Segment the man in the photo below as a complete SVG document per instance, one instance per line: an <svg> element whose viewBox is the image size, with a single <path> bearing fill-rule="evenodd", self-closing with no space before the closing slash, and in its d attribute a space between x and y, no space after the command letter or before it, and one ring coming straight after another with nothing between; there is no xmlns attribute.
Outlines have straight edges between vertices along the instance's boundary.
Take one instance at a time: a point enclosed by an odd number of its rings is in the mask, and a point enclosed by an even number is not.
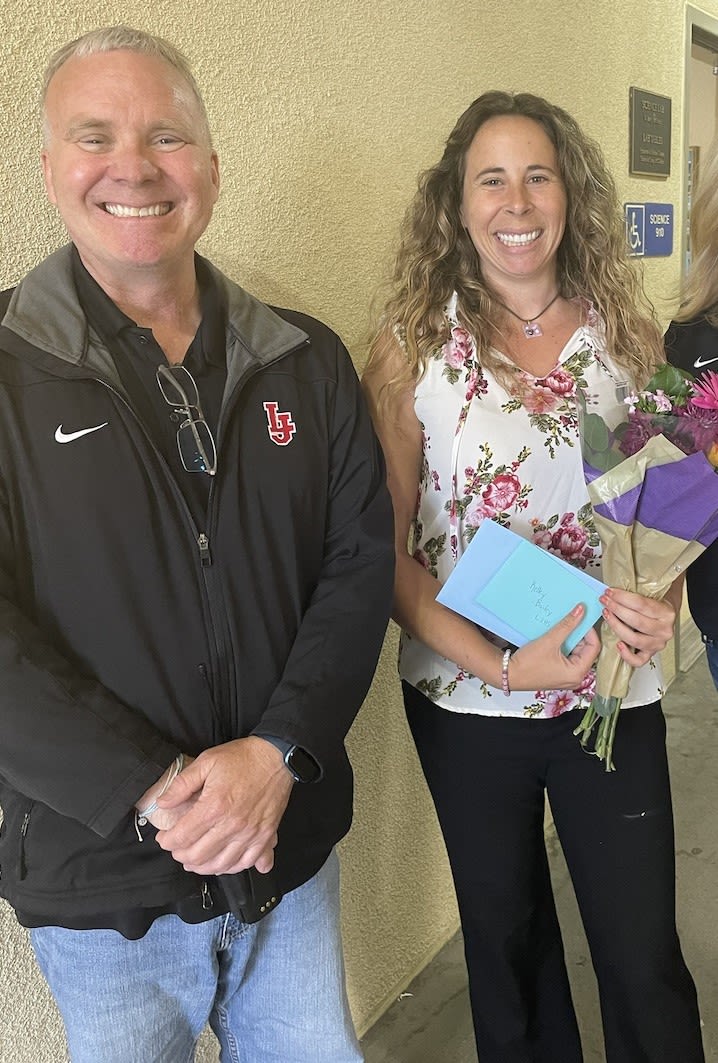
<svg viewBox="0 0 718 1063"><path fill-rule="evenodd" d="M348 356L334 334L312 318L263 306L194 252L218 196L218 167L200 94L184 59L169 43L122 26L90 33L54 54L45 80L44 178L73 241L38 266L1 302L0 356L0 801L5 817L0 845L0 889L30 933L38 959L61 1010L74 1063L167 1063L192 1058L197 1037L208 1018L230 1059L344 1063L361 1059L346 1005L339 933L335 844L351 824L351 772L342 743L372 678L390 607L393 559L390 507L377 446Z"/></svg>

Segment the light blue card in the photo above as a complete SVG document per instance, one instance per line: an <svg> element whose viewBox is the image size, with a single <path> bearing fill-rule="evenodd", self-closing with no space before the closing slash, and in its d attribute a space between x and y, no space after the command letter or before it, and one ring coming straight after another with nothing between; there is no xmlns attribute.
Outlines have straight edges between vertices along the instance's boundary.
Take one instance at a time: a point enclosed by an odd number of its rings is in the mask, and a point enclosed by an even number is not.
<svg viewBox="0 0 718 1063"><path fill-rule="evenodd" d="M599 598L606 586L593 577L492 521L484 520L437 597L438 601L518 647L543 634L580 602L587 610L580 624L564 643L563 652L568 654L602 614Z"/></svg>

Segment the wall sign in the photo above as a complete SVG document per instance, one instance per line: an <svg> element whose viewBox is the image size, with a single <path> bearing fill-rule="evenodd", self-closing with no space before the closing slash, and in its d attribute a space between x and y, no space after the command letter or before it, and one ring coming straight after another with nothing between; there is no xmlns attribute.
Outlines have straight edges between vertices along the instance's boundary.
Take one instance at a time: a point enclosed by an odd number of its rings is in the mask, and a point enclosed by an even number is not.
<svg viewBox="0 0 718 1063"><path fill-rule="evenodd" d="M673 204L659 203L628 203L624 205L627 241L630 255L634 257L649 257L670 256L673 251L674 210Z"/></svg>
<svg viewBox="0 0 718 1063"><path fill-rule="evenodd" d="M668 176L670 172L671 130L671 99L642 90L632 86L629 91L630 107L630 150L629 173L652 176Z"/></svg>

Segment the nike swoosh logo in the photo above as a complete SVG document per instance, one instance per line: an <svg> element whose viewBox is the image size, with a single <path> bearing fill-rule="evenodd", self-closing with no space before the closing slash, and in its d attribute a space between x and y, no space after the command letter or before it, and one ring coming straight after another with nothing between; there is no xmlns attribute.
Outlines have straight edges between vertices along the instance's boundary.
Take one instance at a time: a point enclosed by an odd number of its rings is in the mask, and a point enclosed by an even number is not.
<svg viewBox="0 0 718 1063"><path fill-rule="evenodd" d="M718 361L718 356L704 360L699 357L694 361L694 368L698 369L703 367L713 362Z"/></svg>
<svg viewBox="0 0 718 1063"><path fill-rule="evenodd" d="M95 432L107 426L110 422L105 423L70 433L65 433L61 423L56 430L54 438L60 444L68 443L88 434Z"/></svg>

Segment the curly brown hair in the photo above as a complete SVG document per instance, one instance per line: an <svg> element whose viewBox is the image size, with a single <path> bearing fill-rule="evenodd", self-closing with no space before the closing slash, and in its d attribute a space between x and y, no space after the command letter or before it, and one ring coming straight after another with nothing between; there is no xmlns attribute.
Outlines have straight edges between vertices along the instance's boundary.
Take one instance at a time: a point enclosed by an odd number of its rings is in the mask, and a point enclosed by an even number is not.
<svg viewBox="0 0 718 1063"><path fill-rule="evenodd" d="M492 352L491 337L497 333L501 306L484 280L476 250L460 219L466 155L478 130L489 119L501 116L526 116L541 125L554 146L567 198L567 226L557 253L557 276L562 297L590 300L605 324L607 347L616 363L624 368L634 383L644 382L663 358L660 330L626 250L625 227L616 189L599 146L584 134L574 119L564 110L533 94L490 91L477 98L460 117L447 141L441 161L420 175L418 189L405 217L393 275L392 291L370 350L367 374L379 368L399 337L406 354L406 365L388 382L389 393L414 383L422 374L431 354L448 339L444 308L452 293L457 292L460 322L474 336L481 363L501 375L500 362Z"/></svg>

